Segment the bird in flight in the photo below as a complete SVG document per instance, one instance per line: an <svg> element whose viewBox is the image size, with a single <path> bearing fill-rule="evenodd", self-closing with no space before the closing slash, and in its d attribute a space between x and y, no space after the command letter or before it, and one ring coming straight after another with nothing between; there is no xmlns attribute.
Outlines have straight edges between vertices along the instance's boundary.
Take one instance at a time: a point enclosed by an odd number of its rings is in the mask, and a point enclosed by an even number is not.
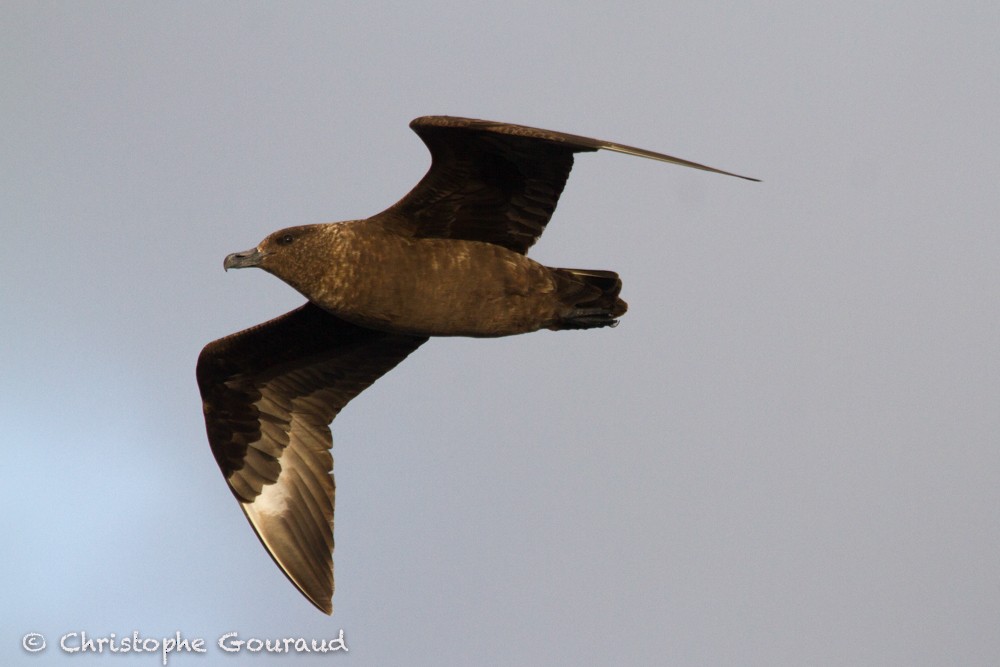
<svg viewBox="0 0 1000 667"><path fill-rule="evenodd" d="M757 180L674 157L616 143L511 124L446 116L427 116L409 124L431 151L431 168L411 192L385 211L363 220L289 227L272 233L252 249L225 257L224 269L258 267L280 278L309 299L304 305L280 317L209 343L200 353L196 372L210 447L229 486L262 544L290 581L320 610L332 614L334 488L330 421L351 400L432 336L495 337L536 331L614 326L627 307L619 295L622 282L612 271L545 267L525 255L544 231L571 170L575 153L604 149L751 180Z"/></svg>

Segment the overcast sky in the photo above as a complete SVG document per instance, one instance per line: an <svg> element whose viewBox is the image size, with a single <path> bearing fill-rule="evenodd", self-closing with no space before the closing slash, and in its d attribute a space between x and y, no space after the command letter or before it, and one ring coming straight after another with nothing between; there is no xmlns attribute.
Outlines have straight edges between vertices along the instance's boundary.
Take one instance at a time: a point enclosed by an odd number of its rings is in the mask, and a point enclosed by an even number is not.
<svg viewBox="0 0 1000 667"><path fill-rule="evenodd" d="M155 655L67 655L57 645L64 634L204 638L207 654L175 656L169 665L268 664L278 656L228 655L215 645L219 636L328 638L343 630L350 652L335 657L361 665L554 664L579 665L994 665L1000 662L1000 187L998 3L743 2L506 3L3 2L0 6L0 217L2 221L0 418L6 465L0 653L5 664L159 664ZM337 492L334 616L317 612L274 567L233 500L207 447L193 364L206 342L296 308L303 298L265 272L222 272L222 259L283 226L370 216L397 200L425 173L429 155L406 123L425 114L461 115L534 125L632 144L764 179L759 184L610 153L580 155L552 222L531 255L548 265L617 270L631 309L616 329L432 341L353 402L333 424ZM20 645L30 631L45 635L47 650L29 658ZM284 664L325 664L331 657L292 655Z"/></svg>

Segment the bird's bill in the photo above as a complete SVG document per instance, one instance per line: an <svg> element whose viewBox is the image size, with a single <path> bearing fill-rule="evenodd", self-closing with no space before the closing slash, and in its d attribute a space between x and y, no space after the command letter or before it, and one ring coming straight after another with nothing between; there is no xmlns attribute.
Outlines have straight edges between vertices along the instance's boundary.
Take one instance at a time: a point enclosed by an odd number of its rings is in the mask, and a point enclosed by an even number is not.
<svg viewBox="0 0 1000 667"><path fill-rule="evenodd" d="M224 261L224 270L252 267L258 267L263 255L257 247L252 249L240 252L233 253L227 256Z"/></svg>

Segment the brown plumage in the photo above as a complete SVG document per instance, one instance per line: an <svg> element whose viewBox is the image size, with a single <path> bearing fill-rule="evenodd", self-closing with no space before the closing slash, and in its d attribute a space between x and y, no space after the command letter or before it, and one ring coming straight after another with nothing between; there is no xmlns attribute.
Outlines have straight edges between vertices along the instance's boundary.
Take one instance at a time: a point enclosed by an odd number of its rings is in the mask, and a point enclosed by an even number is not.
<svg viewBox="0 0 1000 667"><path fill-rule="evenodd" d="M613 326L628 307L619 297L621 279L611 271L547 268L524 256L546 227L572 167L574 153L605 149L735 176L713 168L645 150L579 136L495 122L440 116L418 118L410 124L432 152L432 167L415 188L394 206L365 220L294 227L274 232L251 250L227 256L224 268L260 267L285 281L309 299L305 305L276 319L208 344L198 358L197 373L210 445L227 482L265 548L296 587L319 609L331 614L334 489L329 424L343 406L432 336L499 336L536 331Z"/></svg>

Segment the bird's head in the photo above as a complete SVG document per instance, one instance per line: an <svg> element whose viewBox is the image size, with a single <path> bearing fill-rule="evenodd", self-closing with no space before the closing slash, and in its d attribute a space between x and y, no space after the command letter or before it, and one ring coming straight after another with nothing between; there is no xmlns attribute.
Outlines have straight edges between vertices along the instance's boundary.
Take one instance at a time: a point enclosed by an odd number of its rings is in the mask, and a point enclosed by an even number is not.
<svg viewBox="0 0 1000 667"><path fill-rule="evenodd" d="M276 276L300 291L303 283L315 279L327 263L323 260L329 257L328 239L330 235L328 230L336 225L314 224L286 228L272 233L265 238L255 247L245 251L233 253L227 256L224 261L224 270L253 267L260 268Z"/></svg>

